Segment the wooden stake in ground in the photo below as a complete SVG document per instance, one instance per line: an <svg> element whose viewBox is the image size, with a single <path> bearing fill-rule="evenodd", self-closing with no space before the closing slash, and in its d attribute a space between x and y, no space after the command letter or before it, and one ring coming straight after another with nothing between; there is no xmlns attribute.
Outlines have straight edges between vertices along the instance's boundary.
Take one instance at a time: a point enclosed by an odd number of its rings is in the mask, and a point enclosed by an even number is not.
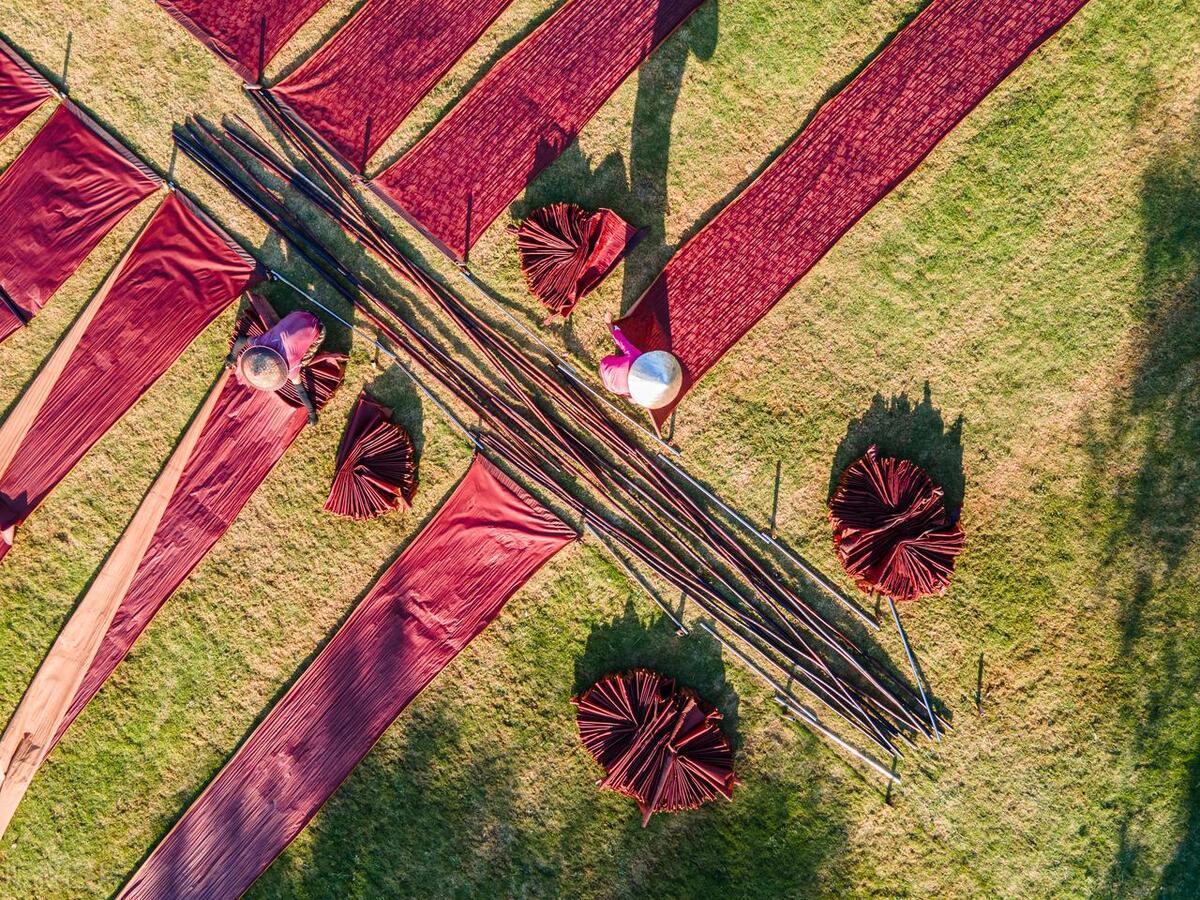
<svg viewBox="0 0 1200 900"><path fill-rule="evenodd" d="M0 740L0 832L2 836L44 758L100 646L148 548L202 432L229 377L229 370L223 370L205 401L76 610L61 631L26 692Z"/></svg>

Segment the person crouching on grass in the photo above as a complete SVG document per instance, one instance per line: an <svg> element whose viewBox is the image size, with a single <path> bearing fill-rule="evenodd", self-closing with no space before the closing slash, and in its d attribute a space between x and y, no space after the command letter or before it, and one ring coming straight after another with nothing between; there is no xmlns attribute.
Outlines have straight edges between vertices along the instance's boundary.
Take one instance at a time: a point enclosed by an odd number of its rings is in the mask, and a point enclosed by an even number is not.
<svg viewBox="0 0 1200 900"><path fill-rule="evenodd" d="M302 380L301 370L311 362L325 338L325 325L314 315L306 311L295 311L286 315L272 328L258 337L250 338L243 336L236 340L226 360L226 367L235 369L239 381L252 388L267 392L275 392L291 381L308 414L309 423L315 425L318 419L314 402Z"/></svg>

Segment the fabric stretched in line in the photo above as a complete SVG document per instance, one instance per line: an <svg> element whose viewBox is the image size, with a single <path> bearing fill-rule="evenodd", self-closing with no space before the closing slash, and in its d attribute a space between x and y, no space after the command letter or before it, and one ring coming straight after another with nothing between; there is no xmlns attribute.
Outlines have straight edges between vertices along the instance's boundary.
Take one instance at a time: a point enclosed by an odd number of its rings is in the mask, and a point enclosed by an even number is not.
<svg viewBox="0 0 1200 900"><path fill-rule="evenodd" d="M195 338L222 311L259 276L255 261L176 191L171 193L156 211L122 261L88 305L0 427L0 558L11 548L13 532L100 437L131 407Z"/></svg>
<svg viewBox="0 0 1200 900"><path fill-rule="evenodd" d="M30 320L117 223L142 200L163 185L161 179L128 152L68 100L62 103L20 155L0 176L0 342Z"/></svg>
<svg viewBox="0 0 1200 900"><path fill-rule="evenodd" d="M455 258L463 260L472 245L526 185L559 156L622 82L701 4L702 0L570 0L504 57L426 137L371 182L384 199Z"/></svg>
<svg viewBox="0 0 1200 900"><path fill-rule="evenodd" d="M829 101L778 159L676 255L619 326L642 350L668 349L679 358L685 373L684 386L676 402L873 206L899 184L990 91L1085 4L1086 0L933 0L852 83ZM651 414L660 427L669 417L674 405Z"/></svg>
<svg viewBox="0 0 1200 900"><path fill-rule="evenodd" d="M221 900L240 896L304 827L412 699L498 614L508 598L563 546L574 539L576 533L481 457L477 456L469 472L440 510L382 576L322 651L191 806L126 885L119 897Z"/></svg>
<svg viewBox="0 0 1200 900"><path fill-rule="evenodd" d="M423 0L369 0L347 24L302 67L271 89L272 95L350 168L362 172L368 161L418 103L475 42L512 0L444 0L434 3Z"/></svg>
<svg viewBox="0 0 1200 900"><path fill-rule="evenodd" d="M0 141L4 138L28 116L54 94L50 84L41 76L12 49L0 40Z"/></svg>
<svg viewBox="0 0 1200 900"><path fill-rule="evenodd" d="M268 63L306 21L326 4L329 0L156 0L171 16L228 64L235 72L248 81L257 82Z"/></svg>

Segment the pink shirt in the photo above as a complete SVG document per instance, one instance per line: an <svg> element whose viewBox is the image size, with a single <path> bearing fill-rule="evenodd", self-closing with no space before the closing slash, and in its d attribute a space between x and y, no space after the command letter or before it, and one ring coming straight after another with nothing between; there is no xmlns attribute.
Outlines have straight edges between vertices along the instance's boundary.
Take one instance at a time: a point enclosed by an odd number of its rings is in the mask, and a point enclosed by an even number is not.
<svg viewBox="0 0 1200 900"><path fill-rule="evenodd" d="M628 382L629 371L633 363L642 353L621 331L616 325L611 325L610 329L614 340L620 352L616 354L605 356L600 362L599 371L602 382L607 390L624 397L629 397Z"/></svg>
<svg viewBox="0 0 1200 900"><path fill-rule="evenodd" d="M319 319L308 311L293 311L282 318L280 322L264 334L249 341L246 347L265 346L277 352L284 360L288 368L288 378L294 382L298 381L302 362L306 353L320 337L321 327Z"/></svg>

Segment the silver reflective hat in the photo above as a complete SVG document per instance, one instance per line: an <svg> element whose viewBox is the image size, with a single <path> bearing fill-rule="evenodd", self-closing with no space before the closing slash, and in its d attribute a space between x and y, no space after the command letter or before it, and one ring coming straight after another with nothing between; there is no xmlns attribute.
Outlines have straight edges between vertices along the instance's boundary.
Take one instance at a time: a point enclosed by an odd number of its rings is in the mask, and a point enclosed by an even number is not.
<svg viewBox="0 0 1200 900"><path fill-rule="evenodd" d="M258 390L273 392L283 387L287 379L286 365L281 355L269 347L253 346L244 351L239 361L240 373L244 381Z"/></svg>
<svg viewBox="0 0 1200 900"><path fill-rule="evenodd" d="M659 409L669 405L677 398L682 386L683 374L679 361L667 351L651 351L641 354L633 363L628 374L628 389L632 399L638 405L651 410Z"/></svg>

